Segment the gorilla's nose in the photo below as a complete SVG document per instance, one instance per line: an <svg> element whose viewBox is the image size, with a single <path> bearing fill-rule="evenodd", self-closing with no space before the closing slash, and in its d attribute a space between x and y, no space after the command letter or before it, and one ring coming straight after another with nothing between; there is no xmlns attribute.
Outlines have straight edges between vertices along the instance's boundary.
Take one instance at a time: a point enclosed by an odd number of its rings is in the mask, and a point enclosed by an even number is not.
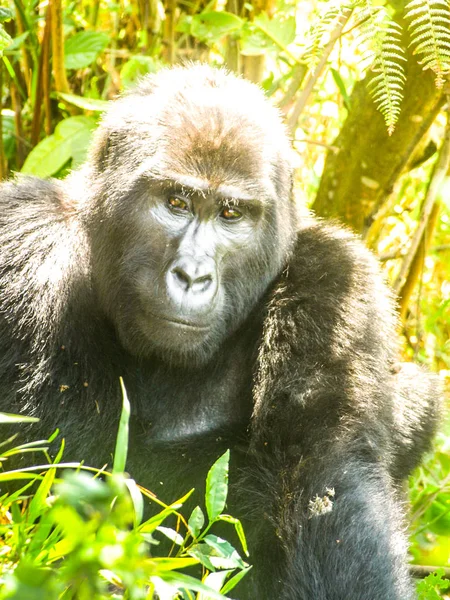
<svg viewBox="0 0 450 600"><path fill-rule="evenodd" d="M205 265L195 265L188 263L182 263L175 266L171 271L173 278L174 284L179 286L186 292L190 290L194 293L200 293L206 291L213 282L213 274L207 269Z"/></svg>
<svg viewBox="0 0 450 600"><path fill-rule="evenodd" d="M167 287L170 297L177 303L181 302L188 310L203 309L211 302L215 295L217 288L217 280L214 262L208 258L183 257L173 263L167 274Z"/></svg>

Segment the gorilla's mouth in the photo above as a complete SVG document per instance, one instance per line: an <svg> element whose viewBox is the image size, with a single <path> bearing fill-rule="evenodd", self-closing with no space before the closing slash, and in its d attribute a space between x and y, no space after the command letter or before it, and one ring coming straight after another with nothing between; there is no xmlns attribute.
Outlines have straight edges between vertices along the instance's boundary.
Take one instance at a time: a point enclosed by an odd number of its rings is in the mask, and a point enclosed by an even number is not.
<svg viewBox="0 0 450 600"><path fill-rule="evenodd" d="M211 328L210 324L199 323L194 321L190 321L182 318L169 316L162 314L149 313L151 317L159 320L168 323L177 327L206 332Z"/></svg>
<svg viewBox="0 0 450 600"><path fill-rule="evenodd" d="M173 325L193 329L193 330L206 331L210 329L210 325L203 325L182 320L178 319L169 318L165 317L161 317L162 319L163 320L168 322Z"/></svg>

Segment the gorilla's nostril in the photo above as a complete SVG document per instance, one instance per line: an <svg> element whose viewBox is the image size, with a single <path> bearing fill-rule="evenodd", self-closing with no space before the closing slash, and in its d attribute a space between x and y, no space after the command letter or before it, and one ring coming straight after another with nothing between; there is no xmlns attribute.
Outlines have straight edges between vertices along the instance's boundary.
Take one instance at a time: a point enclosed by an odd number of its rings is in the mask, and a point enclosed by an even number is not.
<svg viewBox="0 0 450 600"><path fill-rule="evenodd" d="M209 273L205 275L197 278L193 281L192 286L193 291L203 292L207 290L210 286L212 283L212 277Z"/></svg>
<svg viewBox="0 0 450 600"><path fill-rule="evenodd" d="M193 283L191 278L183 269L179 267L174 267L176 268L172 269L172 273L175 277L177 281L177 283L183 287L183 289L188 290L191 286L192 288L192 283Z"/></svg>

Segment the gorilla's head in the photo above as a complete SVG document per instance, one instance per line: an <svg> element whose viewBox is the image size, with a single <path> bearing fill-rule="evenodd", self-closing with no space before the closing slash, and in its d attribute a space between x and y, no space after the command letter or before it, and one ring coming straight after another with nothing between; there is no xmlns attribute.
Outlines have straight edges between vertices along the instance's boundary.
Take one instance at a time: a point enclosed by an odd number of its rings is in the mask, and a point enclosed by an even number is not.
<svg viewBox="0 0 450 600"><path fill-rule="evenodd" d="M295 214L291 191L290 145L279 115L256 86L224 71L197 64L189 68L168 69L143 80L137 88L112 104L97 133L88 169L91 191L86 220L91 241L94 284L101 304L115 324L122 343L131 353L143 356L156 354L174 363L201 364L209 359L225 338L243 322L285 263L295 235Z"/></svg>

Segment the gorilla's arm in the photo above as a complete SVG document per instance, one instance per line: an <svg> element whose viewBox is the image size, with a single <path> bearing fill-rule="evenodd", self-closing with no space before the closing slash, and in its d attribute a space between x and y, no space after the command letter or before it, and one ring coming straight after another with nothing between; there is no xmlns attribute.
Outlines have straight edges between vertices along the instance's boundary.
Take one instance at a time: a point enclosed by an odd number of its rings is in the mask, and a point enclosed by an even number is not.
<svg viewBox="0 0 450 600"><path fill-rule="evenodd" d="M265 590L276 580L282 582L283 596L273 587L273 596L294 600L330 600L345 598L350 580L352 598L403 600L411 597L406 570L406 547L393 477L404 477L428 444L429 437L421 429L434 429L437 414L433 385L429 384L421 409L422 419L408 428L402 421L400 395L393 392L396 386L392 369L396 349L392 344L395 314L374 259L354 238L342 231L317 225L300 232L297 245L287 270L279 283L269 306L259 359L258 382L252 428L252 449L255 461L241 485L252 504L248 509L256 521L271 522L274 539L265 541L260 531L256 534L259 544L255 559L258 564L268 558L267 545L279 549L279 561L270 560L261 573L272 573L261 585ZM273 569L279 569L278 576L273 578ZM397 472L402 461L402 473Z"/></svg>

